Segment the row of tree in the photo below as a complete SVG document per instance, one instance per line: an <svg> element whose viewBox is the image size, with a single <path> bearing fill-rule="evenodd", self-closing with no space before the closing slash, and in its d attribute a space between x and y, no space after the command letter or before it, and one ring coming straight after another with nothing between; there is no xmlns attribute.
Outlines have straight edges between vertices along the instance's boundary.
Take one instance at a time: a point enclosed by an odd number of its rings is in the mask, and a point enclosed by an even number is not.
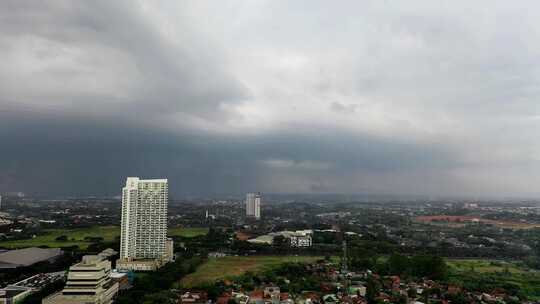
<svg viewBox="0 0 540 304"><path fill-rule="evenodd" d="M116 303L121 304L139 304L176 303L176 297L169 291L175 283L179 282L184 276L195 271L197 267L204 261L199 257L194 257L184 259L179 259L172 263L166 265L155 272L147 273L143 275L136 275L134 280L133 287L119 296Z"/></svg>
<svg viewBox="0 0 540 304"><path fill-rule="evenodd" d="M381 275L398 275L402 277L425 277L436 280L445 280L448 276L448 268L446 262L442 257L434 255L416 255L408 256L395 253L390 255L389 257L378 255L372 251L358 248L354 248L350 250L349 267L355 270L364 270L369 269Z"/></svg>

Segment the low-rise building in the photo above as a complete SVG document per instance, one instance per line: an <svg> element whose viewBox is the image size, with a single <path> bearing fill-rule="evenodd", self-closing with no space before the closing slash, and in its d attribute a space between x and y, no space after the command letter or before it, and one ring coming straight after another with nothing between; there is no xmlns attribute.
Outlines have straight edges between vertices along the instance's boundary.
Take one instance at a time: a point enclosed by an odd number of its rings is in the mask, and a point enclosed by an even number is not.
<svg viewBox="0 0 540 304"><path fill-rule="evenodd" d="M312 238L313 230L301 230L299 231L285 231L275 232L260 236L256 238L248 240L248 242L259 244L273 244L275 236L281 236L288 240L291 247L312 247Z"/></svg>
<svg viewBox="0 0 540 304"><path fill-rule="evenodd" d="M290 243L291 247L311 247L312 245L312 239L311 235L306 234L306 235L299 234L295 234L290 236Z"/></svg>
<svg viewBox="0 0 540 304"><path fill-rule="evenodd" d="M132 258L126 259L118 259L116 262L116 268L121 271L155 271L164 265L175 260L174 251L174 243L172 238L167 238L165 242L165 247L164 254L161 258L157 259L136 259Z"/></svg>
<svg viewBox="0 0 540 304"><path fill-rule="evenodd" d="M41 302L44 304L78 304L82 303L89 304L111 304L118 292L118 283L112 281L110 277L111 269L111 262L98 255L85 255L81 262L71 266L69 270L67 282L63 290L48 297Z"/></svg>
<svg viewBox="0 0 540 304"><path fill-rule="evenodd" d="M9 304L21 302L24 298L33 293L32 289L20 287L7 287L1 290L0 291L0 304Z"/></svg>
<svg viewBox="0 0 540 304"><path fill-rule="evenodd" d="M48 248L46 249L42 248L32 247L23 249L11 250L1 253L0 254L0 269L13 269L13 268L29 266L39 262L48 261L54 261L63 254L62 250L58 248Z"/></svg>
<svg viewBox="0 0 540 304"><path fill-rule="evenodd" d="M120 259L116 261L116 268L120 271L155 271L165 264L159 260L151 259L144 260L140 259L134 260L120 260Z"/></svg>
<svg viewBox="0 0 540 304"><path fill-rule="evenodd" d="M180 294L180 299L178 300L178 304L203 304L207 303L208 299L207 293L203 292L190 292L188 291L181 295Z"/></svg>
<svg viewBox="0 0 540 304"><path fill-rule="evenodd" d="M280 301L280 297L281 293L280 292L280 288L277 286L267 286L266 288L265 286L264 292L263 294L264 298L268 300L267 302L269 302L273 304L278 304Z"/></svg>
<svg viewBox="0 0 540 304"><path fill-rule="evenodd" d="M111 271L110 277L112 281L118 283L118 287L119 291L130 289L132 286L129 281L128 273L117 272L113 271L112 273Z"/></svg>
<svg viewBox="0 0 540 304"><path fill-rule="evenodd" d="M250 299L249 296L242 292L232 292L232 297L237 303L242 304L248 304Z"/></svg>
<svg viewBox="0 0 540 304"><path fill-rule="evenodd" d="M28 278L13 284L8 285L4 288L0 289L0 304L7 304L18 303L20 302L29 295L39 291L50 284L65 278L65 272L61 271L62 272L46 273L40 273Z"/></svg>

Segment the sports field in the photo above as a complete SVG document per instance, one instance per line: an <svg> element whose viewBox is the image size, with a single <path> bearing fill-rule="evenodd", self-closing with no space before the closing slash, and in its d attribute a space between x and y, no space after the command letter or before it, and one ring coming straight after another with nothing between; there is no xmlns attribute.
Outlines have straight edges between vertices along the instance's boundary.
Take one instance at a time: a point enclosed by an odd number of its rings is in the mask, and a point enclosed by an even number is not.
<svg viewBox="0 0 540 304"><path fill-rule="evenodd" d="M190 274L182 279L181 282L182 287L191 287L199 285L203 283L216 281L217 280L238 276L248 271L254 272L263 271L287 262L313 262L325 258L318 256L242 256L234 257L229 257L209 259L208 261L197 268L196 272Z"/></svg>
<svg viewBox="0 0 540 304"><path fill-rule="evenodd" d="M78 246L82 249L85 249L93 243L84 239L88 237L102 237L105 242L112 241L120 235L120 226L94 226L96 227L69 229L51 229L45 230L45 234L37 236L31 239L8 241L0 241L0 247L9 248L18 248L44 246L53 247L61 247ZM186 228L177 227L168 229L168 235L172 236L193 237L206 234L208 232L208 228ZM55 240L61 236L66 236L67 240L63 241Z"/></svg>

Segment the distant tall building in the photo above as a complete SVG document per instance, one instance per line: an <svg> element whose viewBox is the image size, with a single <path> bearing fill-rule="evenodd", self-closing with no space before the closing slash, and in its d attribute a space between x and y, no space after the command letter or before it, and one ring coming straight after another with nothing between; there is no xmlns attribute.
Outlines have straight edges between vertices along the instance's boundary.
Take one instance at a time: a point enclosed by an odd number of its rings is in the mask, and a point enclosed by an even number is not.
<svg viewBox="0 0 540 304"><path fill-rule="evenodd" d="M5 196L8 197L23 198L25 197L25 193L21 192L9 192L5 193Z"/></svg>
<svg viewBox="0 0 540 304"><path fill-rule="evenodd" d="M113 303L114 298L118 292L118 283L113 282L110 277L111 269L111 262L107 260L104 256L96 255L87 255L83 257L81 262L71 266L69 270L66 284L63 290L43 299L42 304L78 304L82 303L97 304L108 304Z"/></svg>
<svg viewBox="0 0 540 304"><path fill-rule="evenodd" d="M257 193L248 193L246 196L246 216L251 218L260 219L260 213L261 197L261 193L259 192Z"/></svg>
<svg viewBox="0 0 540 304"><path fill-rule="evenodd" d="M125 186L122 191L121 239L120 250L120 258L116 268L128 270L153 270L163 263L172 259L170 249L172 246L172 240L167 240L167 217L168 195L168 183L167 179L157 179L143 180L136 177L128 177Z"/></svg>

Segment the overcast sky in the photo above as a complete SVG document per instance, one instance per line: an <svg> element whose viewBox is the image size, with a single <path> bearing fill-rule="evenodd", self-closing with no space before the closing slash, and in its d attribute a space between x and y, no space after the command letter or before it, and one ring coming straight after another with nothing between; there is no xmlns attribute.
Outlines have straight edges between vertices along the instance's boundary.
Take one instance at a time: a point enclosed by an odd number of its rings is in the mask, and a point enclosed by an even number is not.
<svg viewBox="0 0 540 304"><path fill-rule="evenodd" d="M365 193L482 196L540 196L540 8L537 1L456 1L280 1L272 0L228 1L33 1L5 0L0 2L0 191L19 191L48 195L117 195L127 176L169 178L173 196L231 194L253 191L289 193Z"/></svg>

